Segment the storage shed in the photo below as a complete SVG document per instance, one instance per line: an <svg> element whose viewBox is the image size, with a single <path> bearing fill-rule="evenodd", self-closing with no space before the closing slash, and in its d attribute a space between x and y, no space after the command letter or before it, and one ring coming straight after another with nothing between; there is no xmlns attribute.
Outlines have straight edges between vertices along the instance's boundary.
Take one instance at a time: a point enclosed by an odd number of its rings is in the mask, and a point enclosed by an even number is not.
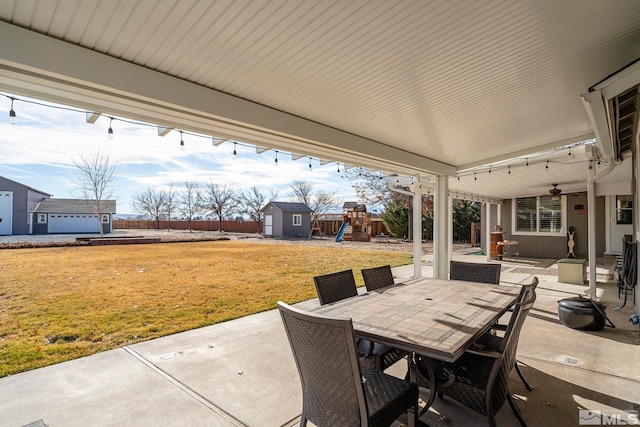
<svg viewBox="0 0 640 427"><path fill-rule="evenodd" d="M303 203L270 201L262 210L264 217L264 226L263 231L265 237L284 237L307 236L311 228L311 215L314 211Z"/></svg>
<svg viewBox="0 0 640 427"><path fill-rule="evenodd" d="M60 199L48 198L41 201L33 210L34 214L33 234L80 233L100 233L100 225L103 229L103 233L111 233L113 217L116 212L116 200L105 200L101 201L101 215L98 217L95 200L71 199Z"/></svg>
<svg viewBox="0 0 640 427"><path fill-rule="evenodd" d="M18 235L31 234L32 221L31 220L31 212L36 206L40 202L44 199L51 197L51 195L42 191L33 188L6 178L0 176L0 235Z"/></svg>

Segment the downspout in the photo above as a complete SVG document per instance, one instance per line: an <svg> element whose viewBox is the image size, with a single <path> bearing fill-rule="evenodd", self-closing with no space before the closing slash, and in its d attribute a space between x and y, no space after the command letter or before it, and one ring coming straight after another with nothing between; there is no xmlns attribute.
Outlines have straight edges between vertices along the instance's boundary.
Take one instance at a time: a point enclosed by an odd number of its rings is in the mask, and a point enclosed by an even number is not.
<svg viewBox="0 0 640 427"><path fill-rule="evenodd" d="M417 187L417 191L411 192L394 187L391 182L388 182L389 189L392 191L409 196L413 198L413 219L412 217L413 225L413 260L414 272L412 278L418 278L422 277L422 224L421 220L422 216L422 194L419 190L420 186L417 184L414 185L414 191ZM419 177L415 180L419 183Z"/></svg>
<svg viewBox="0 0 640 427"><path fill-rule="evenodd" d="M588 253L589 275L589 286L584 292L592 296L596 296L596 223L595 218L596 210L595 208L596 204L595 183L600 179L610 173L615 168L612 138L607 118L606 107L604 100L600 91L596 90L582 96L583 105L588 115L597 138L599 151L603 154L606 167L596 173L595 168L591 170L587 183L588 203L589 208L588 223Z"/></svg>

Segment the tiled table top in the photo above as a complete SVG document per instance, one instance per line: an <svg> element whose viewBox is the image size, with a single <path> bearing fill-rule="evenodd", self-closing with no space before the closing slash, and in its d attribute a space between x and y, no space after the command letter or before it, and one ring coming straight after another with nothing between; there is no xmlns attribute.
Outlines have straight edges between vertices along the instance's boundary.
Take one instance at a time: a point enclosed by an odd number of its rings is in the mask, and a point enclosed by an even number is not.
<svg viewBox="0 0 640 427"><path fill-rule="evenodd" d="M467 282L425 278L412 280L317 308L314 312L333 317L351 317L357 335L398 348L446 361L452 361L456 359L513 304L520 290L520 286L491 285Z"/></svg>

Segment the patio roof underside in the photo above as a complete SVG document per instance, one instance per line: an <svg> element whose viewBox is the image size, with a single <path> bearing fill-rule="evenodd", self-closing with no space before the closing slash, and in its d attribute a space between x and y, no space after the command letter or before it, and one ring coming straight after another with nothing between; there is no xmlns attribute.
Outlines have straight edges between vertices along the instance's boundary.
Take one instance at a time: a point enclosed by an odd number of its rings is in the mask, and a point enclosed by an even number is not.
<svg viewBox="0 0 640 427"><path fill-rule="evenodd" d="M153 1L119 2L102 0L6 1L0 3L0 91L32 97L165 126L352 165L426 178L432 174L449 175L451 190L503 198L546 193L555 182L564 191L584 191L589 163L582 145L573 145L598 135L581 99L596 83L640 57L640 3L626 0L500 1L414 1L362 0L338 2L296 1ZM630 172L610 175L608 180L630 180ZM636 133L637 107L630 133ZM609 128L617 128L608 110ZM608 143L617 143L613 130Z"/></svg>

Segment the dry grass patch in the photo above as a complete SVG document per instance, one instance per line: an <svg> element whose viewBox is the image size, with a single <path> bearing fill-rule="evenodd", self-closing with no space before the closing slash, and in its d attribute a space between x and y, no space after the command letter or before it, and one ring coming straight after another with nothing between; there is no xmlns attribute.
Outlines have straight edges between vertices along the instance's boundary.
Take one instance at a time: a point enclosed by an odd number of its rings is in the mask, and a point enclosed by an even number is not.
<svg viewBox="0 0 640 427"><path fill-rule="evenodd" d="M413 262L410 255L399 253L223 241L120 246L20 249L0 251L0 377L114 348L275 308L278 300L293 303L315 297L312 276L353 267L358 284L362 283L359 269L385 264L402 265Z"/></svg>

